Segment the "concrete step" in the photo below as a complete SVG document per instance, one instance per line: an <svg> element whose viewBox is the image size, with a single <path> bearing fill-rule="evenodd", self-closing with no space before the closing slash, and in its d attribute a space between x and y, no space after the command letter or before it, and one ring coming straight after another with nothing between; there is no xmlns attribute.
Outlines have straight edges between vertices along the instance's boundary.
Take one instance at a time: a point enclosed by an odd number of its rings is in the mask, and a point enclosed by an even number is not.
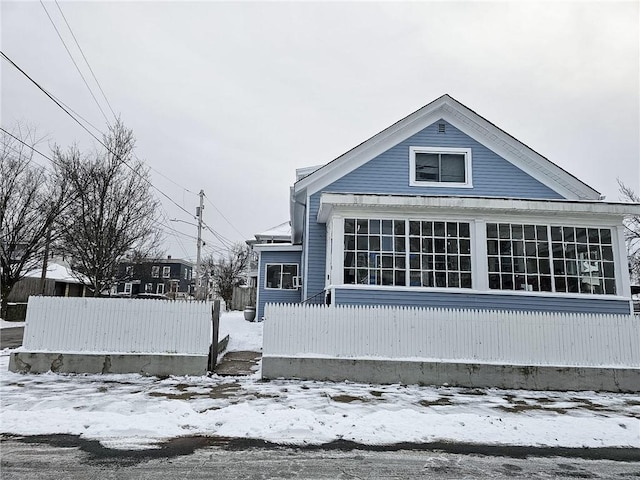
<svg viewBox="0 0 640 480"><path fill-rule="evenodd" d="M222 376L247 376L253 374L258 368L258 363L261 358L261 352L245 351L240 351L236 352L227 352L215 369L215 374Z"/></svg>

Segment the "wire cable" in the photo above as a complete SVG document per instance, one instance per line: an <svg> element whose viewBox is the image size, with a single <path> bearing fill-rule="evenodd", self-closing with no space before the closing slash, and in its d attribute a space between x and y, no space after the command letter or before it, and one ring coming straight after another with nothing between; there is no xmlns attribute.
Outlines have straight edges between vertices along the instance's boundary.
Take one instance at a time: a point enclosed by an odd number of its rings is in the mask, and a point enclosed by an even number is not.
<svg viewBox="0 0 640 480"><path fill-rule="evenodd" d="M117 116L114 111L97 78L76 37L59 4L57 0L54 1L63 18L74 40L76 45L81 53L84 60L95 81L113 116L117 119Z"/></svg>
<svg viewBox="0 0 640 480"><path fill-rule="evenodd" d="M100 139L67 110L62 104L37 82L4 53L5 52L0 51L0 55L4 58L27 78L40 90L71 118L109 152L117 158L134 173L138 175L150 186L191 217L194 218L193 214L184 208L156 186L139 172L128 164L121 156L114 152Z"/></svg>
<svg viewBox="0 0 640 480"><path fill-rule="evenodd" d="M62 36L45 6L42 0L39 1L53 27L67 52L76 69L80 75L84 83L103 116L108 126L110 123L104 111L100 105L91 88L86 80L74 58L66 44Z"/></svg>
<svg viewBox="0 0 640 480"><path fill-rule="evenodd" d="M242 238L247 238L244 234L237 229L230 221L216 206L209 198L206 194L204 196L210 204L222 217Z"/></svg>

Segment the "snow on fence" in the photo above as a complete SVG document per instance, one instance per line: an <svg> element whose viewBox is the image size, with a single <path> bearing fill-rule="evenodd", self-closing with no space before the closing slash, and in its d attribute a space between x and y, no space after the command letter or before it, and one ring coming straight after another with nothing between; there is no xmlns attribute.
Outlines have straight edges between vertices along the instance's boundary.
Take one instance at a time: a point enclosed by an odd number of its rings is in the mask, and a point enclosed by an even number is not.
<svg viewBox="0 0 640 480"><path fill-rule="evenodd" d="M60 352L167 353L171 354L208 355L211 339L211 304L199 302L133 299L42 297L29 297L23 343L23 351Z"/></svg>
<svg viewBox="0 0 640 480"><path fill-rule="evenodd" d="M372 306L343 306L268 304L265 310L263 356L302 357L424 359L445 361L523 365L623 367L640 367L640 316L587 314L439 309Z"/></svg>

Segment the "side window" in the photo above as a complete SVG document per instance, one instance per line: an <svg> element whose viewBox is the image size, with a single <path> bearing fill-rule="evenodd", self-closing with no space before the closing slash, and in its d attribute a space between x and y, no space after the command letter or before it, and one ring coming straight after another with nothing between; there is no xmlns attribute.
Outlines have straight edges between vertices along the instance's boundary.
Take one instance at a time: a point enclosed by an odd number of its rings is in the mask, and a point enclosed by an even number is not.
<svg viewBox="0 0 640 480"><path fill-rule="evenodd" d="M169 278L170 276L171 267L169 266L165 266L164 265L162 274L163 278Z"/></svg>
<svg viewBox="0 0 640 480"><path fill-rule="evenodd" d="M298 284L295 280L298 274L298 264L266 264L265 287L267 289L278 289L293 290L298 288Z"/></svg>
<svg viewBox="0 0 640 480"><path fill-rule="evenodd" d="M471 149L467 149L420 147L410 147L410 177L409 181L411 186L438 186L471 187Z"/></svg>
<svg viewBox="0 0 640 480"><path fill-rule="evenodd" d="M159 266L152 266L151 271L151 276L154 278L158 278L159 276Z"/></svg>

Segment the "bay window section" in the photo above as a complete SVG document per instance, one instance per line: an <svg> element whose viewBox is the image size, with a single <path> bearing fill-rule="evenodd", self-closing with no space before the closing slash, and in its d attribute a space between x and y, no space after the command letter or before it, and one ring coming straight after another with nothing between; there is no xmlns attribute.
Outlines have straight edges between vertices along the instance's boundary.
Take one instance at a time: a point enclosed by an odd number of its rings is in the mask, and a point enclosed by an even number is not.
<svg viewBox="0 0 640 480"><path fill-rule="evenodd" d="M469 223L432 221L362 219L351 218L344 221L344 284L386 285L425 287L438 287L471 288L471 244Z"/></svg>
<svg viewBox="0 0 640 480"><path fill-rule="evenodd" d="M558 292L563 293L616 294L614 261L610 229L521 224L487 223L487 243L489 288L497 290L514 290Z"/></svg>

